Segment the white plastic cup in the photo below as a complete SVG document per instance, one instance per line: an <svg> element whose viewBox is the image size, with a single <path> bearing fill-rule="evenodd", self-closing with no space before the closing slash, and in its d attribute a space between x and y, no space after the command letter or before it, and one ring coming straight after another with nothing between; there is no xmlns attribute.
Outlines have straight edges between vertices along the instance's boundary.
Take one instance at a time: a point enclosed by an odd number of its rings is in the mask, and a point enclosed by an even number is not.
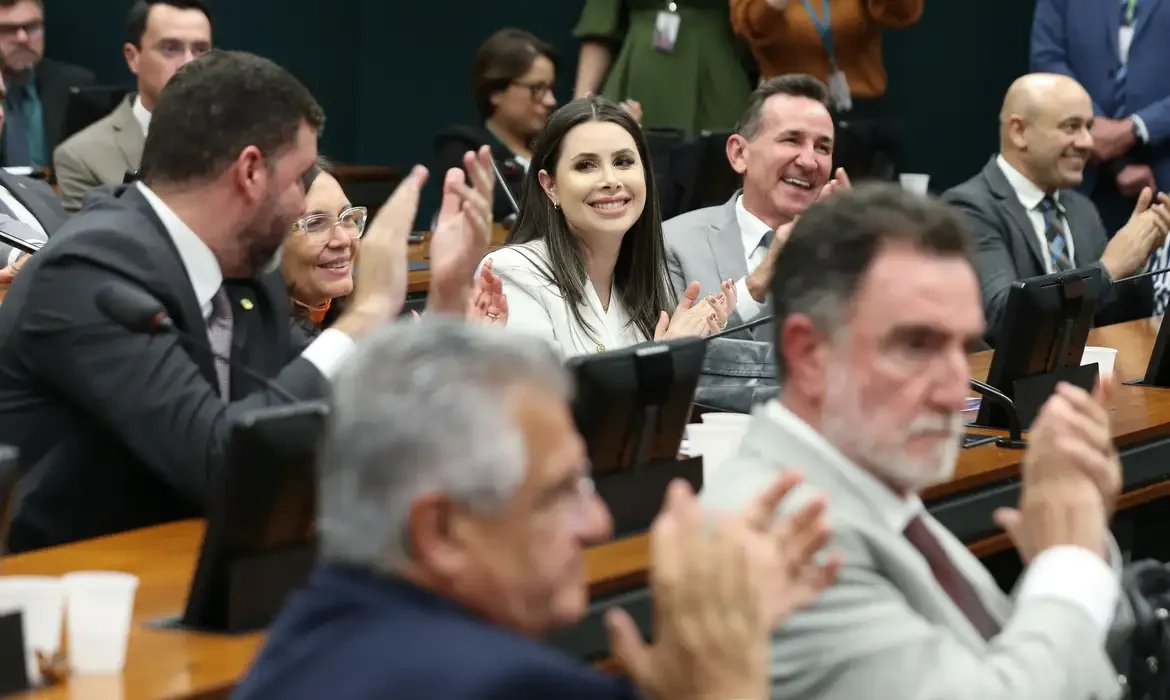
<svg viewBox="0 0 1170 700"><path fill-rule="evenodd" d="M68 574L63 577L67 603L66 614L70 664L74 673L81 675L104 675L120 673L125 666L126 652L133 614L135 596L140 580L131 574L109 571L83 571Z"/></svg>
<svg viewBox="0 0 1170 700"><path fill-rule="evenodd" d="M752 418L751 414L718 412L709 412L704 414L700 417L703 424L717 425L743 426L749 424Z"/></svg>
<svg viewBox="0 0 1170 700"><path fill-rule="evenodd" d="M900 173L898 178L903 189L916 194L927 196L930 178L930 174L916 173Z"/></svg>
<svg viewBox="0 0 1170 700"><path fill-rule="evenodd" d="M40 668L37 658L37 651L50 656L55 655L60 650L62 620L64 601L64 587L61 578L44 576L0 576L0 613L6 614L16 612L21 613L28 678L32 684L40 683Z"/></svg>
<svg viewBox="0 0 1170 700"><path fill-rule="evenodd" d="M1082 366L1095 363L1099 366L1099 376L1104 379L1112 375L1114 368L1118 350L1114 348L1103 347L1087 346L1084 351L1081 362Z"/></svg>
<svg viewBox="0 0 1170 700"><path fill-rule="evenodd" d="M692 455L702 455L704 483L708 483L721 465L736 453L747 430L747 422L739 424L729 423L725 424L715 423L691 424L687 427L688 446Z"/></svg>

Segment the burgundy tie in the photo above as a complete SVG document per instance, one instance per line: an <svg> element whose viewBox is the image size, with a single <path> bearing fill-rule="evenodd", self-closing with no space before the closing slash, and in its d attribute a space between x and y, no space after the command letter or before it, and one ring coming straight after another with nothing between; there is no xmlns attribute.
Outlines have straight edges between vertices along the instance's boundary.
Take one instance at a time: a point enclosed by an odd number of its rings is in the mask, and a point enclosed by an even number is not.
<svg viewBox="0 0 1170 700"><path fill-rule="evenodd" d="M1000 633L1000 625L987 610L971 584L954 565L938 540L930 531L922 517L915 517L905 529L904 534L908 541L922 553L938 583L981 635L988 641Z"/></svg>

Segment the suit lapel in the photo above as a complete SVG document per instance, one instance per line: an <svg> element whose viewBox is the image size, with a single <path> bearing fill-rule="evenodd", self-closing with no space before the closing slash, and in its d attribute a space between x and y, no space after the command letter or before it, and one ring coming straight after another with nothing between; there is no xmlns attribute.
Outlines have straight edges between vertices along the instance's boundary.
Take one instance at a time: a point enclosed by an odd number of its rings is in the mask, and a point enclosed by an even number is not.
<svg viewBox="0 0 1170 700"><path fill-rule="evenodd" d="M736 281L747 274L746 255L743 244L741 231L737 218L735 204L739 195L738 191L722 209L719 221L712 225L712 232L707 238L721 280L731 279Z"/></svg>
<svg viewBox="0 0 1170 700"><path fill-rule="evenodd" d="M996 199L1001 218L1011 226L1012 234L1023 239L1031 252L1035 262L1042 274L1046 268L1047 251L1043 251L1032 223L1018 197L993 157L984 169L982 175L987 181L989 190Z"/></svg>
<svg viewBox="0 0 1170 700"><path fill-rule="evenodd" d="M114 134L114 140L125 160L125 171L137 170L141 161L145 138L141 126L133 114L133 103L135 98L132 93L126 97L116 110L111 123Z"/></svg>
<svg viewBox="0 0 1170 700"><path fill-rule="evenodd" d="M1085 212L1078 200L1070 196L1062 196L1061 201L1065 207L1065 216L1068 232L1073 241L1073 249L1074 265L1078 267L1090 265L1098 259L1102 251L1101 242L1096 236L1100 235L1095 226L1095 212Z"/></svg>
<svg viewBox="0 0 1170 700"><path fill-rule="evenodd" d="M1136 42L1146 31L1149 25L1153 24L1152 20L1160 0L1141 0L1138 12L1138 18L1133 40Z"/></svg>
<svg viewBox="0 0 1170 700"><path fill-rule="evenodd" d="M1098 12L1103 13L1100 17L1101 26L1105 28L1109 57L1113 62L1112 67L1118 66L1119 48L1118 42L1121 24L1121 3L1113 0L1102 0L1104 1L1092 3L1098 8Z"/></svg>

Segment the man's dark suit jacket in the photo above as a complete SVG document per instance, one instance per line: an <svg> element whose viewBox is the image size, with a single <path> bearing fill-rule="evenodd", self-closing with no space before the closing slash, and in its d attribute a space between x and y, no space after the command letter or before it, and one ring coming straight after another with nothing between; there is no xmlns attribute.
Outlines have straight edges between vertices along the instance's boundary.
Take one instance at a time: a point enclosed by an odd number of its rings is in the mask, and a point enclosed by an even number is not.
<svg viewBox="0 0 1170 700"><path fill-rule="evenodd" d="M993 156L978 175L944 193L943 200L965 214L974 238L977 270L988 328L987 339L992 343L1003 319L1010 287L1016 281L1046 274L1045 261L1049 253L1042 248L1027 212ZM1106 283L1096 320L1098 326L1147 316L1152 312L1153 297L1149 279L1112 285L1099 260L1109 239L1093 202L1075 190L1061 190L1059 196L1073 240L1075 264L1078 268L1097 267Z"/></svg>
<svg viewBox="0 0 1170 700"><path fill-rule="evenodd" d="M71 88L92 86L95 82L95 76L91 71L79 66L54 60L49 58L44 58L36 64L34 78L37 91L42 107L46 151L51 160L53 151L61 140L65 126L66 113ZM1 137L0 140L0 162L5 166L25 166L29 163L10 163Z"/></svg>
<svg viewBox="0 0 1170 700"><path fill-rule="evenodd" d="M64 210L60 201L49 185L42 180L11 174L0 168L0 185L7 190L37 219L48 236L52 236L64 224L68 217Z"/></svg>
<svg viewBox="0 0 1170 700"><path fill-rule="evenodd" d="M512 700L632 700L638 697L626 681L602 674L549 647L478 618L451 602L401 580L389 580L362 572L327 566L315 572L306 588L292 595L270 630L266 645L232 696L233 700Z"/></svg>
<svg viewBox="0 0 1170 700"><path fill-rule="evenodd" d="M230 423L247 410L280 403L280 399L239 372L233 372L231 405L219 397L213 362L203 351L182 346L173 334L153 337L133 333L107 319L95 304L95 291L113 279L145 290L161 301L177 327L203 340L208 330L185 268L167 231L139 189L133 186L69 220L16 277L0 309L0 444L17 445L25 472L10 537L11 551L23 551L203 514L213 480L223 467ZM301 399L321 399L329 388L312 363L298 356L305 342L292 332L286 291L278 277L227 283L234 313L233 359L274 380Z"/></svg>

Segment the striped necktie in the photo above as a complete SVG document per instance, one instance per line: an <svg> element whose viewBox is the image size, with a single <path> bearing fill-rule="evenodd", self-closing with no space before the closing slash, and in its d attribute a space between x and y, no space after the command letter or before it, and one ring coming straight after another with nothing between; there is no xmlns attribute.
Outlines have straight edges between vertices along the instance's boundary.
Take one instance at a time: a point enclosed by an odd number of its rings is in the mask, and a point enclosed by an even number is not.
<svg viewBox="0 0 1170 700"><path fill-rule="evenodd" d="M941 543L930 531L925 521L920 516L914 518L905 529L904 536L923 556L940 586L985 640L989 640L998 635L1001 630L1000 624L986 608L974 587L950 559Z"/></svg>
<svg viewBox="0 0 1170 700"><path fill-rule="evenodd" d="M1051 195L1046 195L1037 207L1043 216L1044 229L1052 272L1060 272L1073 269L1073 265L1068 249L1063 210Z"/></svg>
<svg viewBox="0 0 1170 700"><path fill-rule="evenodd" d="M207 323L209 342L211 349L223 357L230 357L233 325L233 317L230 298L225 287L221 287L212 301L212 312ZM230 402L231 398L230 389L230 367L227 361L214 357L214 362L217 378L217 385L222 399L226 402Z"/></svg>
<svg viewBox="0 0 1170 700"><path fill-rule="evenodd" d="M1119 119L1128 116L1130 111L1127 107L1126 89L1128 60L1122 61L1120 54L1118 58L1118 67L1114 77L1113 96L1113 116ZM1120 26L1124 27L1129 26L1133 32L1137 29L1139 0L1120 0L1120 11L1121 15Z"/></svg>

